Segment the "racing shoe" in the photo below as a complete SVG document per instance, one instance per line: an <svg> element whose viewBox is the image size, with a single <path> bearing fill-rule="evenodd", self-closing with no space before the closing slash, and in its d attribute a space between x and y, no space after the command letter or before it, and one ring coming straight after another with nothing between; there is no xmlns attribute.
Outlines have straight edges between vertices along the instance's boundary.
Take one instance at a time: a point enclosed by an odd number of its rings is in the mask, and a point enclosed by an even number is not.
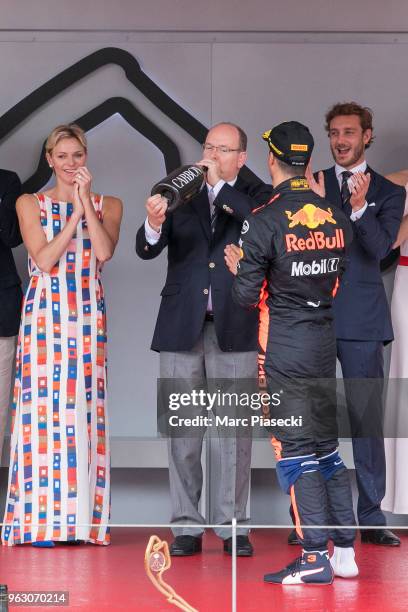
<svg viewBox="0 0 408 612"><path fill-rule="evenodd" d="M338 576L344 578L351 578L356 577L359 573L358 567L355 561L354 547L345 547L345 548L334 546L334 552L330 560L331 565L335 576Z"/></svg>
<svg viewBox="0 0 408 612"><path fill-rule="evenodd" d="M264 575L264 582L286 585L296 585L301 584L322 585L331 584L334 577L327 550L323 551L303 551L302 555L284 569L278 572Z"/></svg>

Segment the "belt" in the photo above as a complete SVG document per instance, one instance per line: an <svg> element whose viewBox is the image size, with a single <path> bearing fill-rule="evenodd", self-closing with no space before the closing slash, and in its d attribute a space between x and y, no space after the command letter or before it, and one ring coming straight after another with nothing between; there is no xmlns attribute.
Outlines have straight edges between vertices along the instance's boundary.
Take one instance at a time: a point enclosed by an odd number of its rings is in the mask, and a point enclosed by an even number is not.
<svg viewBox="0 0 408 612"><path fill-rule="evenodd" d="M401 255L399 259L399 265L406 266L408 266L408 256L403 256Z"/></svg>
<svg viewBox="0 0 408 612"><path fill-rule="evenodd" d="M214 313L209 311L207 311L205 317L205 321L212 322L214 322Z"/></svg>

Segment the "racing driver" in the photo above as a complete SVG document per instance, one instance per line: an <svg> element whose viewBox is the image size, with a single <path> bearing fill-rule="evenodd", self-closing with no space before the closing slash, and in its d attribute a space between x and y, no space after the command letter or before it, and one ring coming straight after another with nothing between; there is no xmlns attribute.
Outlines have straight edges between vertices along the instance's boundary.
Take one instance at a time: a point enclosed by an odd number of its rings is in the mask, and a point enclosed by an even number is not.
<svg viewBox="0 0 408 612"><path fill-rule="evenodd" d="M295 517L296 530L303 547L302 555L283 570L265 575L265 582L283 584L331 584L334 576L351 577L359 574L354 556L355 522L350 485L347 470L339 455L336 413L336 345L333 321L332 302L339 278L346 262L346 249L352 238L350 223L340 208L333 207L310 189L304 175L314 146L313 138L307 127L295 121L280 124L262 135L269 145L268 165L274 188L270 202L255 210L243 225L240 243L241 255L233 288L233 297L238 304L250 308L257 308L262 293L264 322L260 329L267 337L259 341L266 346L265 369L270 393L280 392L280 406L271 408L272 416L279 419L272 438L277 461L277 476L282 489L290 495ZM329 535L325 526L331 524L338 526L329 534L335 545L333 558L329 559L327 544ZM301 428L285 425L291 416L301 417Z"/></svg>

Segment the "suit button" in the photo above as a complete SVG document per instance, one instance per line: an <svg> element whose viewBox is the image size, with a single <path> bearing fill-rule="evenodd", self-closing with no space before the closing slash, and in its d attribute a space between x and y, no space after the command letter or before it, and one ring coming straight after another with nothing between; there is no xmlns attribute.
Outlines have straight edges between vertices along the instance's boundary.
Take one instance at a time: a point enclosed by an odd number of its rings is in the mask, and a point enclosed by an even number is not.
<svg viewBox="0 0 408 612"><path fill-rule="evenodd" d="M203 293L206 295L208 295L209 291L207 288L203 290Z"/></svg>
<svg viewBox="0 0 408 612"><path fill-rule="evenodd" d="M144 248L145 251L148 251L149 250L149 246L147 245L145 245Z"/></svg>
<svg viewBox="0 0 408 612"><path fill-rule="evenodd" d="M214 267L215 269L215 264L214 262L210 262L209 264L209 268L213 269Z"/></svg>

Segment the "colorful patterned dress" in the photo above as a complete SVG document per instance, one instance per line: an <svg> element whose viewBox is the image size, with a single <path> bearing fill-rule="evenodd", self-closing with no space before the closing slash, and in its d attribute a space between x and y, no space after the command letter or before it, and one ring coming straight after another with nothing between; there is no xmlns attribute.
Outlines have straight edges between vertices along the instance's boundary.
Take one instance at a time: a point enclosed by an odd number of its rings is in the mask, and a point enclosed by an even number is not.
<svg viewBox="0 0 408 612"><path fill-rule="evenodd" d="M49 274L39 270L33 260L29 258L30 281L24 298L16 361L16 377L13 402L10 468L2 541L7 546L43 540L63 541L79 539L98 544L109 544L108 522L110 509L110 459L108 423L106 409L106 323L103 286L100 279L101 267L94 254L84 217L66 251ZM63 229L74 209L71 203L53 201L45 194L37 194L42 226L49 242ZM100 219L102 214L102 196L94 196L93 204Z"/></svg>

